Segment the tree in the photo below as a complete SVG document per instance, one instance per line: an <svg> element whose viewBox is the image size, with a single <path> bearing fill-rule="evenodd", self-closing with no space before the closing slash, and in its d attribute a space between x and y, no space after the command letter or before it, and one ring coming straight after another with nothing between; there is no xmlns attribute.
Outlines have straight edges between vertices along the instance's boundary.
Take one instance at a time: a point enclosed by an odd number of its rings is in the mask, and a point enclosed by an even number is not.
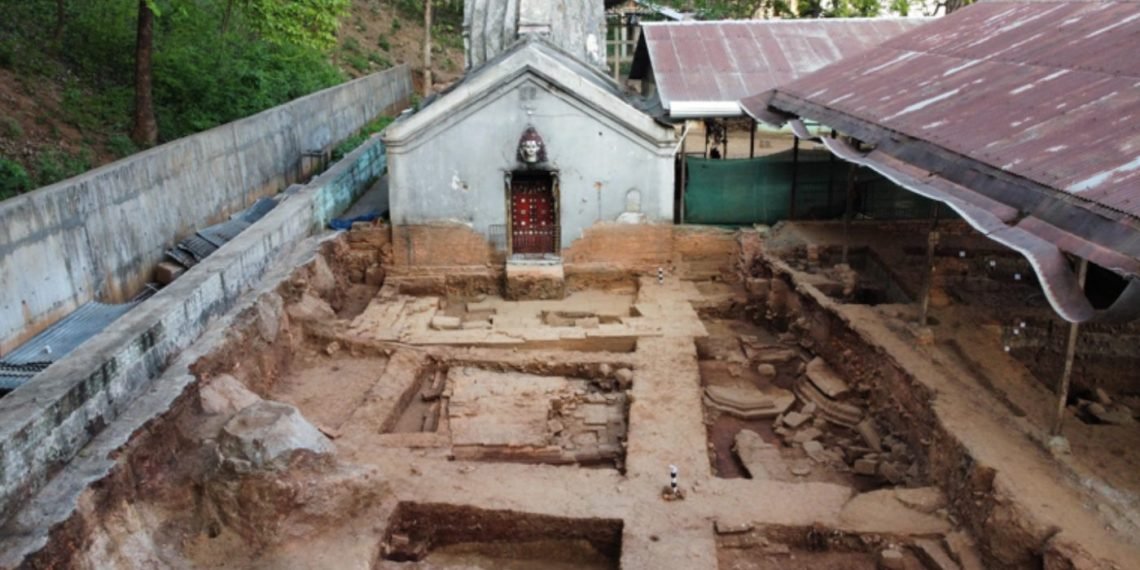
<svg viewBox="0 0 1140 570"><path fill-rule="evenodd" d="M431 67L432 45L432 0L426 0L424 14L424 30L423 61L423 84L424 96L430 95L432 87L432 71Z"/></svg>
<svg viewBox="0 0 1140 570"><path fill-rule="evenodd" d="M244 15L248 26L267 41L302 46L324 51L336 44L336 34L342 16L346 13L351 0L229 0L227 15L235 3Z"/></svg>
<svg viewBox="0 0 1140 570"><path fill-rule="evenodd" d="M153 97L153 70L152 66L154 19L158 12L155 0L139 0L135 58L135 91L134 110L131 131L131 139L142 148L156 145L158 138L158 128L155 116Z"/></svg>
<svg viewBox="0 0 1140 570"><path fill-rule="evenodd" d="M236 7L243 17L243 22L250 31L270 43L285 44L324 51L335 45L340 19L347 10L351 0L227 0L222 26L224 34ZM154 18L161 16L156 0L138 0L138 22L135 57L135 100L131 132L131 139L141 147L152 146L158 142L159 131L155 116L153 89Z"/></svg>

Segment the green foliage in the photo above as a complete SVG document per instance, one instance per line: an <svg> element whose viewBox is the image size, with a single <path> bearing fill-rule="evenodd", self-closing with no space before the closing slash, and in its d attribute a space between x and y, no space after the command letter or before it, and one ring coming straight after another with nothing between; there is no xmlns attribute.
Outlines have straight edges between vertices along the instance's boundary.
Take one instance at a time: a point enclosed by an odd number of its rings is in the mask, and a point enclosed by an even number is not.
<svg viewBox="0 0 1140 570"><path fill-rule="evenodd" d="M372 135L381 131L394 121L391 117L381 116L366 125L355 135L345 140L335 147L332 154L332 161L338 161L364 143Z"/></svg>
<svg viewBox="0 0 1140 570"><path fill-rule="evenodd" d="M4 157L0 156L0 200L8 198L29 190L32 188L32 182L25 169L18 163Z"/></svg>
<svg viewBox="0 0 1140 570"><path fill-rule="evenodd" d="M38 186L45 186L76 175L90 169L93 163L94 157L92 151L88 148L83 148L74 156L60 150L53 149L40 154L36 159L35 168L38 174L37 180Z"/></svg>
<svg viewBox="0 0 1140 570"><path fill-rule="evenodd" d="M122 133L117 133L110 136L106 145L107 149L117 158L122 158L130 155L138 151L137 147L131 139L126 135Z"/></svg>
<svg viewBox="0 0 1140 570"><path fill-rule="evenodd" d="M399 19L394 17L391 23L391 30L394 32L399 31L401 28L401 23Z"/></svg>
<svg viewBox="0 0 1140 570"><path fill-rule="evenodd" d="M350 0L293 0L286 2L279 0L245 0L240 4L247 17L248 24L253 31L273 43L307 48L319 51L326 50L334 45L340 18L345 14L350 4Z"/></svg>
<svg viewBox="0 0 1140 570"><path fill-rule="evenodd" d="M390 41L387 36L382 34L378 39L377 44L383 51L387 52L391 50Z"/></svg>
<svg viewBox="0 0 1140 570"><path fill-rule="evenodd" d="M24 131L19 122L14 118L6 116L2 116L0 119L0 137L3 137L11 139L18 139L24 135Z"/></svg>
<svg viewBox="0 0 1140 570"><path fill-rule="evenodd" d="M16 57L16 48L13 41L7 38L3 39L0 39L0 67L11 69L14 65Z"/></svg>
<svg viewBox="0 0 1140 570"><path fill-rule="evenodd" d="M367 72L369 68L369 61L364 55L354 52L349 52L344 54L343 59L346 63L358 72Z"/></svg>

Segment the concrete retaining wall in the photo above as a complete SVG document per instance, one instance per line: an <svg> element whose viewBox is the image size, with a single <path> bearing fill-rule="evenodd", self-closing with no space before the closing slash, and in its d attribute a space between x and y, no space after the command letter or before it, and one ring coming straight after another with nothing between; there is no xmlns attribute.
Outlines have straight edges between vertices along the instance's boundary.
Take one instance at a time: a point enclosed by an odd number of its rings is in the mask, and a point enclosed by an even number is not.
<svg viewBox="0 0 1140 570"><path fill-rule="evenodd" d="M325 148L346 138L380 114L400 110L412 93L411 75L406 65L315 93L262 113L160 146L0 204L0 355L5 353L88 301L122 302L150 280L153 266L162 259L163 251L198 228L222 220L261 197L273 194L298 179L303 152Z"/></svg>
<svg viewBox="0 0 1140 570"><path fill-rule="evenodd" d="M210 320L226 312L278 259L280 253L318 229L357 198L384 171L387 157L378 137L374 137L296 194L285 198L277 208L171 284L99 334L0 401L0 512L6 517L15 513L19 505L43 486L53 471L76 455L81 448L128 407L135 398L146 391L170 361L202 334Z"/></svg>

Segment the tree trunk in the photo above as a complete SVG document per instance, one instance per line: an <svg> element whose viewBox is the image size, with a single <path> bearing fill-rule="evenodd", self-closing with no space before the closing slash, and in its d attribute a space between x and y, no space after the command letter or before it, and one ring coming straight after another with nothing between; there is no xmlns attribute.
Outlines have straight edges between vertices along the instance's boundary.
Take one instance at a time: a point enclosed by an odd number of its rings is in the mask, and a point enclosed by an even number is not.
<svg viewBox="0 0 1140 570"><path fill-rule="evenodd" d="M66 4L67 0L56 0L56 23L54 33L54 39L57 41L61 39L65 28L66 20Z"/></svg>
<svg viewBox="0 0 1140 570"><path fill-rule="evenodd" d="M423 89L425 97L431 93L432 87L432 43L431 39L432 35L431 29L432 21L432 0L425 0L424 26L425 30L424 42L423 73Z"/></svg>
<svg viewBox="0 0 1140 570"><path fill-rule="evenodd" d="M141 147L148 147L157 144L158 132L154 111L152 92L152 59L154 16L148 4L148 0L139 0L136 52L135 85L135 103L131 137L134 142Z"/></svg>

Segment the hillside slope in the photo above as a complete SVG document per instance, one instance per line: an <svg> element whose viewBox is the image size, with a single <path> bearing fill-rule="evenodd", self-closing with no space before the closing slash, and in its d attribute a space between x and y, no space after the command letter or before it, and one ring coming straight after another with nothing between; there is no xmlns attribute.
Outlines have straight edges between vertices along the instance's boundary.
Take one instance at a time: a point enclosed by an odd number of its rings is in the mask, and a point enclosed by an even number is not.
<svg viewBox="0 0 1140 570"><path fill-rule="evenodd" d="M130 123L132 89L129 76L109 79L77 68L76 58L66 51L67 41L41 42L31 33L22 42L6 38L0 29L0 200L68 177L139 151L127 136ZM342 19L336 46L329 51L328 58L339 70L339 82L405 63L413 66L417 83L420 79L423 34L422 15L410 0L354 0L348 12ZM437 84L450 82L463 72L462 40L454 13L444 13L445 20L436 23L433 59ZM216 125L209 118L170 130L159 115L159 130L174 131L180 136ZM133 58L132 46L119 33L115 56ZM246 102L230 120L263 110L262 106ZM39 25L47 30L51 23L40 20ZM201 42L215 41L205 36Z"/></svg>

